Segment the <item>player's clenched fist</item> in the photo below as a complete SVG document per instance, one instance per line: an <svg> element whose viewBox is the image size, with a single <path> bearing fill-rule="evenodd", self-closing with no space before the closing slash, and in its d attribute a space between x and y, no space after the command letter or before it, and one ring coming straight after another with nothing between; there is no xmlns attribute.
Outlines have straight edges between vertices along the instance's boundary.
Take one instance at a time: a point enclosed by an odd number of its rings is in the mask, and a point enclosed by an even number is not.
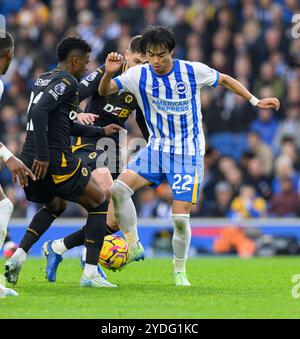
<svg viewBox="0 0 300 339"><path fill-rule="evenodd" d="M277 111L280 107L280 103L278 99L276 98L264 98L266 99L262 99L258 101L257 107L258 107L262 109L275 109Z"/></svg>
<svg viewBox="0 0 300 339"><path fill-rule="evenodd" d="M118 71L122 63L123 58L122 55L116 52L112 52L108 54L105 63L105 71L108 73L114 73Z"/></svg>

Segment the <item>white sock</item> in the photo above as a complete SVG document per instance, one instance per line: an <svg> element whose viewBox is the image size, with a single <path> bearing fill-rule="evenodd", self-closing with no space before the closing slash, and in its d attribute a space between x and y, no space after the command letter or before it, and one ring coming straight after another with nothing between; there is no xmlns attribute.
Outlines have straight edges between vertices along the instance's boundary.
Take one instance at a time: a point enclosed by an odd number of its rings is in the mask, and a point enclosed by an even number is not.
<svg viewBox="0 0 300 339"><path fill-rule="evenodd" d="M82 253L82 260L85 261L86 261L87 248L84 246Z"/></svg>
<svg viewBox="0 0 300 339"><path fill-rule="evenodd" d="M27 255L27 254L23 249L19 247L15 252L12 257L17 257L19 262L22 264L26 261Z"/></svg>
<svg viewBox="0 0 300 339"><path fill-rule="evenodd" d="M115 216L120 228L130 248L139 246L137 243L139 240L137 229L137 217L136 210L131 197L134 192L133 190L120 180L115 180L111 190L112 198L114 209Z"/></svg>
<svg viewBox="0 0 300 339"><path fill-rule="evenodd" d="M91 278L95 277L99 275L98 272L97 265L85 264L84 273L86 277Z"/></svg>
<svg viewBox="0 0 300 339"><path fill-rule="evenodd" d="M8 198L4 198L4 199L0 201L0 251L2 248L3 244L6 237L7 231L7 226L13 211L13 207L14 208L12 203Z"/></svg>
<svg viewBox="0 0 300 339"><path fill-rule="evenodd" d="M61 239L55 240L52 242L51 246L53 251L58 254L61 255L63 254L68 250L65 245L63 240L64 240L62 237Z"/></svg>
<svg viewBox="0 0 300 339"><path fill-rule="evenodd" d="M190 244L191 238L191 229L189 221L190 215L188 214L172 214L172 216L174 231L172 240L172 244L174 253L174 262L173 260L174 268L174 272L186 272L186 263L188 256L188 252Z"/></svg>

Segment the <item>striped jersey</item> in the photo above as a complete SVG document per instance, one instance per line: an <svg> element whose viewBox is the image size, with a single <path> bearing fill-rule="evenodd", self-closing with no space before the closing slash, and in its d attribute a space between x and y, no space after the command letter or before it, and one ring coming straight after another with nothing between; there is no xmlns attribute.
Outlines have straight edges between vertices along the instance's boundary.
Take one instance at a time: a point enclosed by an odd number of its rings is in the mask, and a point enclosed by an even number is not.
<svg viewBox="0 0 300 339"><path fill-rule="evenodd" d="M150 64L140 65L130 68L124 73L113 79L117 84L119 91L127 91L134 94L144 114L148 129L150 134L148 143L156 150L160 150L177 154L184 154L193 155L197 154L204 155L205 151L205 142L202 124L202 120L200 96L200 89L204 86L208 86L217 87L219 79L219 73L215 70L202 63L174 59L171 71L163 75L156 74Z"/></svg>

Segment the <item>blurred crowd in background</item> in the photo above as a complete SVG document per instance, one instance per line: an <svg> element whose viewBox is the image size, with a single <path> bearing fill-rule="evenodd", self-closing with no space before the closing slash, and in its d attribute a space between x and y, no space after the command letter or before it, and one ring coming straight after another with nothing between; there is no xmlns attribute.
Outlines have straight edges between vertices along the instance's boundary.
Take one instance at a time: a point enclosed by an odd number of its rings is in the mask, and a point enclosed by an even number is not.
<svg viewBox="0 0 300 339"><path fill-rule="evenodd" d="M6 143L7 147L16 154L20 153L25 134L26 112L32 84L39 75L56 67L56 45L64 36L79 35L93 46L89 72L103 63L108 52L116 50L123 54L133 34L140 34L148 24L159 24L171 27L176 34L177 44L174 57L205 63L221 72L235 77L259 98L276 96L282 103L279 111L257 109L219 85L216 89L202 88L202 114L207 143L205 162L205 176L202 188L201 202L193 207L192 216L244 218L273 216L285 217L300 216L300 38L293 37L292 28L295 24L291 21L294 14L300 13L300 3L296 0L209 0L55 0L49 1L27 0L0 0L0 13L6 17L7 29L15 38L15 57L7 74L3 78L5 90L0 109L0 140ZM137 193L135 198L139 217L151 217L168 218L171 213L172 190L164 184L155 190L147 188ZM15 206L14 217L31 217L38 206L27 202L22 189L12 184L9 172L3 167L0 173L0 183ZM141 136L132 116L127 125L130 137ZM71 203L64 215L71 217L81 216L83 211Z"/></svg>

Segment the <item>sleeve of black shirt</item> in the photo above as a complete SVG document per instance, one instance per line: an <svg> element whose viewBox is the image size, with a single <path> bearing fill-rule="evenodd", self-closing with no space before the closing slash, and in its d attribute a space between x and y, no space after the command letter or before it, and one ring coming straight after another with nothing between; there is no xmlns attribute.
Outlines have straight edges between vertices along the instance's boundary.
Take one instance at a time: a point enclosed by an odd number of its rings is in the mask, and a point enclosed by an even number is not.
<svg viewBox="0 0 300 339"><path fill-rule="evenodd" d="M71 78L66 79L66 77L60 78L53 79L45 89L39 99L35 104L35 101L38 96L33 100L33 106L31 110L32 120L34 128L33 130L35 138L36 148L37 153L36 155L36 159L42 161L49 161L49 153L47 135L48 115L53 111L61 104L70 96L76 94L78 84L75 79Z"/></svg>
<svg viewBox="0 0 300 339"><path fill-rule="evenodd" d="M92 137L98 137L105 136L105 132L104 128L101 127L84 125L79 123L74 122L71 132L71 135L77 137L75 136Z"/></svg>
<svg viewBox="0 0 300 339"><path fill-rule="evenodd" d="M104 74L104 69L102 66L101 68L97 68L97 70L91 73L84 78L78 85L78 90L79 100L80 102L85 99L91 96L95 93L98 93L98 90L99 84Z"/></svg>
<svg viewBox="0 0 300 339"><path fill-rule="evenodd" d="M149 132L146 124L144 115L140 108L138 107L136 110L136 121L141 131L144 138L148 141L149 136Z"/></svg>

